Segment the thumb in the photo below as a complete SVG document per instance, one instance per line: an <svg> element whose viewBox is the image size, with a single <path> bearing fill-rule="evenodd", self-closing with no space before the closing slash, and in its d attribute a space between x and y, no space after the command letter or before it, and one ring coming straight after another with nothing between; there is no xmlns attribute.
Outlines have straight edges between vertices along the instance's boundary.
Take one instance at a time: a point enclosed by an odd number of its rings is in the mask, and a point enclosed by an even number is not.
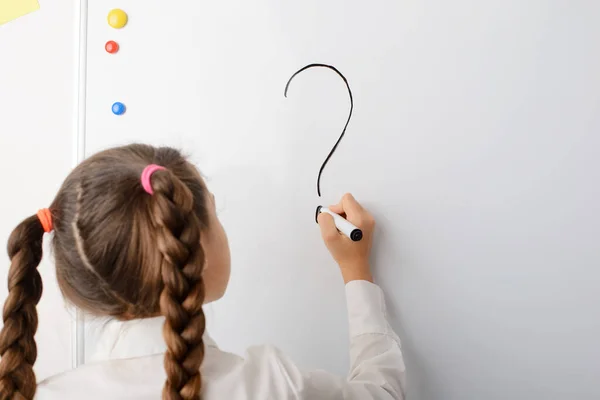
<svg viewBox="0 0 600 400"><path fill-rule="evenodd" d="M334 242L340 238L340 234L337 229L335 225L333 217L329 214L323 212L318 215L318 222L321 232L323 240L328 244Z"/></svg>

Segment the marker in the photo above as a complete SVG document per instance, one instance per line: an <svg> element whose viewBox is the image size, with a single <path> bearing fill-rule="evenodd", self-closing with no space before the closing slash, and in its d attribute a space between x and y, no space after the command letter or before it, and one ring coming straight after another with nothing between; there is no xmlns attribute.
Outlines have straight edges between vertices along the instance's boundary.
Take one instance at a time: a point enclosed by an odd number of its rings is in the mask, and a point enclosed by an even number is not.
<svg viewBox="0 0 600 400"><path fill-rule="evenodd" d="M338 214L333 212L327 208L322 206L318 206L316 214L317 218L320 213L326 213L330 214L333 218L337 229L344 234L353 241L359 241L362 239L363 235L362 231L354 225Z"/></svg>

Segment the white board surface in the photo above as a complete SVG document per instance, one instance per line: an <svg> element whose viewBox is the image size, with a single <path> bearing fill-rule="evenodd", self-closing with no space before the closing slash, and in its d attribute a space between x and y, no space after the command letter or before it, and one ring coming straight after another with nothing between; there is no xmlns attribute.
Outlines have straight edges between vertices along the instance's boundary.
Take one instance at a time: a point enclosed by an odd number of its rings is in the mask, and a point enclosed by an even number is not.
<svg viewBox="0 0 600 400"><path fill-rule="evenodd" d="M600 353L600 243L600 111L600 3L589 1L357 1L307 0L299 2L229 0L216 2L115 0L89 3L88 36L86 154L132 140L181 147L201 169L217 198L220 216L232 242L233 273L227 296L208 308L210 331L222 348L240 353L250 344L275 343L305 368L324 368L343 375L348 370L346 314L341 277L320 240L314 217L315 206L336 201L344 192L351 191L377 216L378 228L373 258L376 279L386 293L391 320L402 338L409 374L409 400L599 399ZM283 95L284 84L294 71L314 61L334 65L347 77L355 97L355 111L344 139L322 177L323 199L317 197L315 187L318 168L343 128L349 105L345 84L329 70L306 70L293 81L287 100ZM106 14L115 6L129 13L129 25L118 31L106 25ZM106 40L119 41L120 53L111 56L103 50ZM123 101L128 111L120 118L111 114L111 103Z"/></svg>

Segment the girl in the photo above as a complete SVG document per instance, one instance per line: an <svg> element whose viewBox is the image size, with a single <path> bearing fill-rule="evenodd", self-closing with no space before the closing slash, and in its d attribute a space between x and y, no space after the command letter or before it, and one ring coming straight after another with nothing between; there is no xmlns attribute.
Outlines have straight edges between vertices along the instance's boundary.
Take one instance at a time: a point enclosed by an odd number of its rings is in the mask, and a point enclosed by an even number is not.
<svg viewBox="0 0 600 400"><path fill-rule="evenodd" d="M332 209L363 229L364 240L354 243L338 232L330 215L321 213L319 222L325 243L339 266L345 283L351 336L351 368L347 380L321 371L303 371L277 349L268 346L249 349L246 359L221 351L205 331L205 319L202 306L223 296L229 279L230 259L228 243L223 229L216 216L214 200L196 169L177 150L141 145L130 145L101 152L87 159L70 173L50 207L26 219L16 227L9 239L8 250L11 263L8 279L9 293L4 306L4 325L0 335L0 399L119 399L151 399L161 397L165 399L209 399L402 399L404 391L404 366L398 338L387 321L382 291L372 281L368 260L374 223L372 217L348 194ZM36 384L33 367L36 357L37 304L42 294L42 283L37 268L42 256L42 237L53 231L53 245L58 283L65 298L76 306L95 316L113 317L93 362Z"/></svg>

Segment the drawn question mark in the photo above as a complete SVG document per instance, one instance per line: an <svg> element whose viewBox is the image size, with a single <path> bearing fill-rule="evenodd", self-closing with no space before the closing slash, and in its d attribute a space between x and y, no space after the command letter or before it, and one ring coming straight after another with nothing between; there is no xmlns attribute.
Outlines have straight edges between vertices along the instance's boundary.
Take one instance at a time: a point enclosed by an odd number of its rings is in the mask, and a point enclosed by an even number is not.
<svg viewBox="0 0 600 400"><path fill-rule="evenodd" d="M317 181L317 192L319 197L321 197L321 191L320 184L322 173L325 167L335 151L345 134L351 118L353 110L353 96L348 82L344 75L336 68L330 65L317 63L312 63L300 69L292 75L285 86L284 95L287 99L287 93L291 82L298 74L308 69L318 67L331 69L340 76L344 82L347 88L350 100L350 108L348 117L341 134L319 169Z"/></svg>

